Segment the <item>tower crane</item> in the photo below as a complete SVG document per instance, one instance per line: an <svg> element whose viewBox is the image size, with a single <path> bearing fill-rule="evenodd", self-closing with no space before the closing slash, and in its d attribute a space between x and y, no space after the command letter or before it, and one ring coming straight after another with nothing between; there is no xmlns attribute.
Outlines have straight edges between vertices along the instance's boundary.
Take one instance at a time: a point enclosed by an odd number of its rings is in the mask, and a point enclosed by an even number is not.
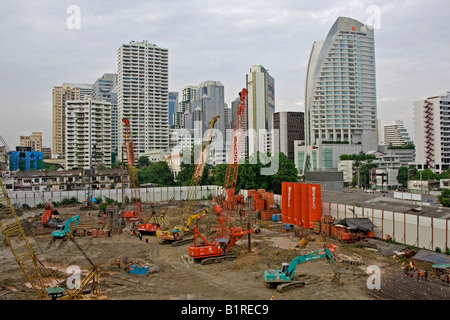
<svg viewBox="0 0 450 320"><path fill-rule="evenodd" d="M251 227L246 230L240 227L229 227L232 211L232 205L235 201L234 192L236 187L239 165L239 159L245 126L245 104L247 93L245 88L239 93L240 97L239 106L237 110L234 124L234 128L228 160L222 198L222 208L216 206L214 210L218 215L218 224L210 242L198 230L194 225L194 245L189 247L188 253L190 258L195 259L199 259L204 264L224 260L234 259L234 257L228 255L229 250L239 239L248 234L252 233ZM198 240L199 236L203 242L201 244Z"/></svg>

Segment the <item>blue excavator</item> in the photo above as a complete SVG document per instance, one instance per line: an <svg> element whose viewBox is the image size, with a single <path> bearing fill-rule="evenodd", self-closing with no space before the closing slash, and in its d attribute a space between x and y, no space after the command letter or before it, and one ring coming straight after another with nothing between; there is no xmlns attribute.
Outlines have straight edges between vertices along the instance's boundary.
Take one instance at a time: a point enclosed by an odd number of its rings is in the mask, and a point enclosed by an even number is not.
<svg viewBox="0 0 450 320"><path fill-rule="evenodd" d="M80 214L77 215L72 217L68 219L67 219L60 224L56 226L56 228L52 233L52 237L55 239L63 239L67 237L72 237L73 235L73 231L71 231L70 226L74 221L77 227L79 223L80 218Z"/></svg>
<svg viewBox="0 0 450 320"><path fill-rule="evenodd" d="M340 282L340 274L336 267L336 262L332 253L328 247L325 248L318 250L296 257L289 264L283 262L280 270L269 269L264 272L264 280L268 288L276 288L280 293L285 291L304 286L306 282L298 281L294 281L294 276L298 265L307 262L324 258L326 258L330 264L335 274L332 280L335 284Z"/></svg>

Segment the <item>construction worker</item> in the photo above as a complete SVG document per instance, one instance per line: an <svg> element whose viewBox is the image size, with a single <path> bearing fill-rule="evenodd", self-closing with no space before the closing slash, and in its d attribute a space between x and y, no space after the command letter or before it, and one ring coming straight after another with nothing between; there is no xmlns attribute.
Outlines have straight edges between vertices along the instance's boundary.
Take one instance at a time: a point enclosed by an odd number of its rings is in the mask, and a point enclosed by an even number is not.
<svg viewBox="0 0 450 320"><path fill-rule="evenodd" d="M275 300L274 296L272 295L270 300Z"/></svg>
<svg viewBox="0 0 450 320"><path fill-rule="evenodd" d="M119 255L118 259L117 263L118 262L119 271L120 271L121 265L121 258Z"/></svg>

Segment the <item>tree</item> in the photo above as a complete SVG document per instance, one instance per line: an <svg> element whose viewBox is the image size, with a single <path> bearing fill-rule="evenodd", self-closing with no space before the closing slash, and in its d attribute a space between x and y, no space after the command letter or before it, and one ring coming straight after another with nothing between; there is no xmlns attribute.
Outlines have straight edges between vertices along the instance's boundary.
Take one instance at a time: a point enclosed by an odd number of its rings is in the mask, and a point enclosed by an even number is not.
<svg viewBox="0 0 450 320"><path fill-rule="evenodd" d="M445 207L450 207L450 189L444 189L441 194L441 195L438 196L438 200L441 205Z"/></svg>
<svg viewBox="0 0 450 320"><path fill-rule="evenodd" d="M413 176L417 174L417 168L413 166L408 166L410 167L401 166L398 171L398 175L397 179L399 183L405 187L407 187L408 181L410 176Z"/></svg>
<svg viewBox="0 0 450 320"><path fill-rule="evenodd" d="M271 175L264 175L260 173L262 169L271 167L273 163L262 164L261 158L264 154L258 153L252 156L239 165L238 175L236 185L236 191L243 189L245 190L256 189L266 189L267 191L271 191L277 194L281 194L281 186L282 182L298 182L298 172L293 162L282 153L279 153L278 159L278 167L275 173ZM223 186L226 172L227 164L221 164L216 167L214 184ZM270 159L270 153L265 155Z"/></svg>
<svg viewBox="0 0 450 320"><path fill-rule="evenodd" d="M146 156L140 156L137 162L137 167L140 168L146 167L149 166L150 162L148 157Z"/></svg>
<svg viewBox="0 0 450 320"><path fill-rule="evenodd" d="M141 168L143 169L138 169L138 178L139 184L149 183L153 183L158 185L167 186L171 186L175 185L172 172L171 172L167 162L163 161L151 163L146 167Z"/></svg>

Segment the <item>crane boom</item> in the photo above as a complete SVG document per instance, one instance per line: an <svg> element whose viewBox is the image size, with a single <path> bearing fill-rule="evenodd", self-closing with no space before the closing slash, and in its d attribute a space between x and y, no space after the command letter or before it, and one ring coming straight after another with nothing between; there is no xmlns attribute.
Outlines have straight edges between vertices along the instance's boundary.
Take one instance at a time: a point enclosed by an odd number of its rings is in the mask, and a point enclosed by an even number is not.
<svg viewBox="0 0 450 320"><path fill-rule="evenodd" d="M185 217L190 215L192 210L192 204L191 200L196 199L198 188L201 182L206 164L209 156L212 139L213 129L216 123L220 116L216 116L211 119L209 124L209 128L204 139L203 138L201 149L197 159L196 166L193 175L191 179L191 184L192 188L190 188L188 193L187 200L182 212L182 216Z"/></svg>
<svg viewBox="0 0 450 320"><path fill-rule="evenodd" d="M127 165L130 178L131 185L132 199L134 196L136 208L136 215L138 220L144 223L142 215L143 213L142 206L140 196L140 191L137 185L138 181L137 175L137 171L135 167L135 163L134 146L131 135L131 130L130 123L128 119L123 118L122 121L125 127L125 143L127 159Z"/></svg>
<svg viewBox="0 0 450 320"><path fill-rule="evenodd" d="M1 189L0 198L0 227L7 243L13 253L14 257L39 299L45 300L49 299L43 277L39 266L40 264L39 260L28 240L18 217L8 195L3 183L0 178L0 185Z"/></svg>

